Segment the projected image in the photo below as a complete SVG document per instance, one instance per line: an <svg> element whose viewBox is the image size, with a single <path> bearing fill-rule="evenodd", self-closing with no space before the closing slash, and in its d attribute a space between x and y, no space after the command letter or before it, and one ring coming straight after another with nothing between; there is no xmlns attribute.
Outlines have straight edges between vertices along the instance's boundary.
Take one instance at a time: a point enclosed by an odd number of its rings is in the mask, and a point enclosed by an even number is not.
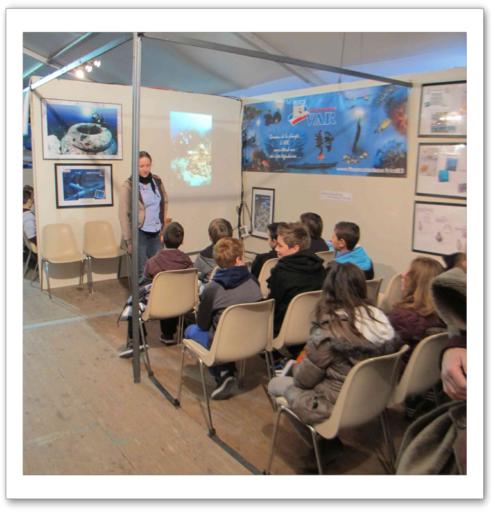
<svg viewBox="0 0 493 512"><path fill-rule="evenodd" d="M183 182L192 187L199 187L212 184L212 166L211 143L212 115L180 112L170 112L170 126L172 142L171 170Z"/></svg>

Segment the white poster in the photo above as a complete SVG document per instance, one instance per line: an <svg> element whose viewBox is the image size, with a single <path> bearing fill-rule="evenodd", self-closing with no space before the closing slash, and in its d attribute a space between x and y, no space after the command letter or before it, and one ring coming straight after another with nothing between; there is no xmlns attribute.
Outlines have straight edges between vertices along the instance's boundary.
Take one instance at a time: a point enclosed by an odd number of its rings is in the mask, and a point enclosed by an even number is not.
<svg viewBox="0 0 493 512"><path fill-rule="evenodd" d="M466 209L465 205L455 204L415 202L413 232L413 240L412 251L441 255L445 255L457 252L465 252L467 240L467 224Z"/></svg>
<svg viewBox="0 0 493 512"><path fill-rule="evenodd" d="M457 82L455 83L431 84L426 84L422 86L422 90L420 116L419 136L466 136L467 132L467 86L466 82Z"/></svg>
<svg viewBox="0 0 493 512"><path fill-rule="evenodd" d="M421 195L430 195L452 197L466 198L467 192L467 159L466 144L420 144L418 150L417 176L416 183L416 194Z"/></svg>

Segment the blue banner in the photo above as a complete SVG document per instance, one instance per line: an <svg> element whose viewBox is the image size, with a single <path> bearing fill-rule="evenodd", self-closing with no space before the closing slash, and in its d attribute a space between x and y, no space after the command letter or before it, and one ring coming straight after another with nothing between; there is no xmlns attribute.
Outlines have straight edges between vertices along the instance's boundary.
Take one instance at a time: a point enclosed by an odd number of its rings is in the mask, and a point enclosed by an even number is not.
<svg viewBox="0 0 493 512"><path fill-rule="evenodd" d="M249 104L244 107L242 130L242 171L248 171L373 176L406 176L407 163L407 88L394 85L372 87L290 98L282 100Z"/></svg>

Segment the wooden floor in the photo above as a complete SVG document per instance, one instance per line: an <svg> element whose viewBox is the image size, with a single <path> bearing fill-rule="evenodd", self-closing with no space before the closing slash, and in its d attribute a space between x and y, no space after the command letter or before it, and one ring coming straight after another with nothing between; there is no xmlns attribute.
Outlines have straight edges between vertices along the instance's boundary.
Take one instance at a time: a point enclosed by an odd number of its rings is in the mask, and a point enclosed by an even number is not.
<svg viewBox="0 0 493 512"><path fill-rule="evenodd" d="M274 414L265 392L267 381L264 361L259 357L247 361L245 384L228 400L211 402L214 425L220 439L239 454L246 463L241 463L207 435L204 405L202 401L199 367L191 357L186 360L185 375L180 408L176 408L167 401L149 379L142 363L141 383L134 384L131 359L118 359L118 348L126 341L126 322L117 325L117 319L128 294L125 281L96 282L93 295L76 287L59 288L53 292L53 300L39 290L39 284L24 280L24 475L176 474L241 475L265 469L272 435ZM324 469L327 474L386 474L376 456L367 450L367 446L378 446L382 435L376 422L360 430L346 433L341 437L345 447L336 459L328 462ZM313 452L287 421L283 419L272 474L311 474L315 472ZM166 347L159 342L159 324L149 326L150 355L152 367L158 380L174 395L178 385L180 350L178 346ZM391 411L390 417L397 447L407 423L401 410Z"/></svg>

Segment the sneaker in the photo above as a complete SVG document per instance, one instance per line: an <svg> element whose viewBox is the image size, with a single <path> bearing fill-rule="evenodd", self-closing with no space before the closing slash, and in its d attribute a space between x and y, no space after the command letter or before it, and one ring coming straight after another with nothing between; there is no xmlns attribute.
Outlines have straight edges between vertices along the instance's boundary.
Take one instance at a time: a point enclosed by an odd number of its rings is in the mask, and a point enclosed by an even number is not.
<svg viewBox="0 0 493 512"><path fill-rule="evenodd" d="M290 359L285 363L284 367L276 368L275 371L275 376L288 376L292 375L292 369L295 364L296 364L296 360L294 359Z"/></svg>
<svg viewBox="0 0 493 512"><path fill-rule="evenodd" d="M131 358L133 355L133 350L132 341L130 340L126 345L122 346L119 350L118 356L121 358ZM144 351L144 346L142 343L140 346L140 351ZM150 347L146 344L145 348L149 348Z"/></svg>
<svg viewBox="0 0 493 512"><path fill-rule="evenodd" d="M174 345L177 343L175 339L172 337L169 338L162 334L161 335L159 341L167 346Z"/></svg>
<svg viewBox="0 0 493 512"><path fill-rule="evenodd" d="M232 393L232 389L236 380L234 376L230 375L224 378L218 385L215 390L211 394L211 400L222 400L226 399L230 397Z"/></svg>

